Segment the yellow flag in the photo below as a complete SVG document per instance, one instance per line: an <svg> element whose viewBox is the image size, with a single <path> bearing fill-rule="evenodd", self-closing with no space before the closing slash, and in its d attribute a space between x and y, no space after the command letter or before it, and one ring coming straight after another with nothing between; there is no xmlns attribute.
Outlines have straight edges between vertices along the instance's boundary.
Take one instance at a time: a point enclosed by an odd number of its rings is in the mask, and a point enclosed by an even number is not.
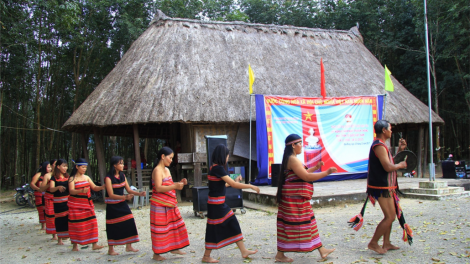
<svg viewBox="0 0 470 264"><path fill-rule="evenodd" d="M255 80L255 77L252 69L249 63L248 74L249 72L249 93L251 94L253 93L252 86Z"/></svg>
<svg viewBox="0 0 470 264"><path fill-rule="evenodd" d="M388 91L393 92L394 90L394 86L390 76L391 74L391 73L385 64L385 90Z"/></svg>

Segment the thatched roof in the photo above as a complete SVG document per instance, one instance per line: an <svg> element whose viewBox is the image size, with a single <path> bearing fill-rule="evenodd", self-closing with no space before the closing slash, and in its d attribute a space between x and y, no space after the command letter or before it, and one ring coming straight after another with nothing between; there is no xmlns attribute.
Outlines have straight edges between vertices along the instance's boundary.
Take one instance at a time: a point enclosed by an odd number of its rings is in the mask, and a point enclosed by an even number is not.
<svg viewBox="0 0 470 264"><path fill-rule="evenodd" d="M248 63L252 66L256 79L252 90L257 94L320 97L320 58L324 60L327 97L384 94L384 67L363 44L362 37L356 27L348 31L305 28L235 22L213 22L165 17L164 13L158 12L148 29L134 42L122 59L64 124L63 129L71 131L84 132L94 126L100 127L173 122L249 122ZM386 117L392 124L415 123L428 123L428 108L392 77L396 92L387 93ZM443 120L434 113L433 122L442 124Z"/></svg>

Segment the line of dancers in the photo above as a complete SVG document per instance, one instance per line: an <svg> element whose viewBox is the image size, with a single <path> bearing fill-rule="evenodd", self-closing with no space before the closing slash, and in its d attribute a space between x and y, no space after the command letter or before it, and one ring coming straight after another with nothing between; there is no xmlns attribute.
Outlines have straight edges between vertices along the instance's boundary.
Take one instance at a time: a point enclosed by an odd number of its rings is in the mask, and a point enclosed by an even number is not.
<svg viewBox="0 0 470 264"><path fill-rule="evenodd" d="M64 239L70 238L74 251L78 251L78 245L92 244L92 250L98 250L104 247L98 243L98 231L93 202L90 197L90 190L100 191L106 188L106 227L109 255L119 255L113 248L117 245L126 245L126 251L138 252L131 244L138 242L139 238L133 215L126 201L132 199L135 195L144 196L145 192L138 192L131 190L124 174L124 162L122 157L111 157L110 168L103 186L96 186L85 173L88 165L85 159L77 159L70 175L67 174L67 162L62 159L45 162L41 165L41 171L32 178L31 186L35 191L36 203L42 228L62 245ZM310 201L313 194L313 182L336 172L336 168L332 167L323 172L315 173L323 163L309 169L296 157L302 152L302 137L292 133L286 139L277 195L278 210L277 221L277 253L274 259L278 262L292 262L293 258L286 257L285 252L309 252L318 249L321 258L325 258L335 250L323 247ZM159 261L166 260L161 254L168 253L183 255L187 254L182 249L190 245L187 229L177 206L176 190L182 190L187 183L186 178L174 183L168 167L172 162L174 154L171 148L165 146L159 150L153 167L151 180L152 194L150 201L150 223L153 259ZM227 165L229 157L229 151L225 145L218 145L214 150L208 176L208 184L209 190L205 245L202 262L215 263L220 261L210 256L212 251L236 243L243 258L247 258L258 251L249 250L245 247L240 226L236 217L231 209L225 202L226 186L241 189L251 189L259 193L259 187L234 181L227 172ZM390 244L389 237L391 223L387 215L384 226L379 225L373 240L368 247L380 254L399 248ZM377 249L377 237L384 235L382 229L386 230L384 246ZM392 171L407 165L401 163L388 170ZM376 127L376 132L380 136L384 127ZM377 196L382 208L382 200L390 197Z"/></svg>

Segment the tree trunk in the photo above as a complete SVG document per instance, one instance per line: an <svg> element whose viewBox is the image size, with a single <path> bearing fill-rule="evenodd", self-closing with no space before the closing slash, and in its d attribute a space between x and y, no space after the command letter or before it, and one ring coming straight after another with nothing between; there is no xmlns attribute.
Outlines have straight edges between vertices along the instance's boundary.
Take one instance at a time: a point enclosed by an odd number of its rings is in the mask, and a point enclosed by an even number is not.
<svg viewBox="0 0 470 264"><path fill-rule="evenodd" d="M88 143L88 135L81 133L80 136L83 151L83 155L86 160L88 164L88 175L91 175L91 178L94 179L94 175L93 175L90 161L88 153L88 147L87 149Z"/></svg>
<svg viewBox="0 0 470 264"><path fill-rule="evenodd" d="M98 169L100 177L100 181L102 185L104 185L104 181L106 174L106 167L103 146L101 138L99 129L97 127L93 127L94 134L95 146L96 155L98 162ZM103 197L105 197L105 190L103 190Z"/></svg>
<svg viewBox="0 0 470 264"><path fill-rule="evenodd" d="M437 80L435 68L435 61L434 56L431 56L432 60L432 71L434 87L435 87L434 92L434 110L439 116L438 90L437 81ZM436 145L435 149L437 149L437 161L441 160L440 138L440 127L436 125Z"/></svg>
<svg viewBox="0 0 470 264"><path fill-rule="evenodd" d="M117 146L116 142L117 138L116 136L110 136L111 144L111 148L110 153L111 151L111 156L116 156L116 144Z"/></svg>
<svg viewBox="0 0 470 264"><path fill-rule="evenodd" d="M3 90L2 92L2 97L0 99L0 136L2 133L2 112L3 96Z"/></svg>

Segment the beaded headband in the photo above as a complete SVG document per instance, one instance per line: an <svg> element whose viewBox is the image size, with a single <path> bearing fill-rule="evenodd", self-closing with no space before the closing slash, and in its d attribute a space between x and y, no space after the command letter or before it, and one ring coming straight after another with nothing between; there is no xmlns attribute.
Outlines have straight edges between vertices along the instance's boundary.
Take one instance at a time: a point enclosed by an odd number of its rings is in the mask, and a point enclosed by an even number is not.
<svg viewBox="0 0 470 264"><path fill-rule="evenodd" d="M302 141L302 139L298 139L291 141L287 143L286 142L286 146L297 143Z"/></svg>
<svg viewBox="0 0 470 264"><path fill-rule="evenodd" d="M82 165L88 166L88 163L86 162L75 162L73 159L72 161L73 163L78 166L84 166Z"/></svg>

